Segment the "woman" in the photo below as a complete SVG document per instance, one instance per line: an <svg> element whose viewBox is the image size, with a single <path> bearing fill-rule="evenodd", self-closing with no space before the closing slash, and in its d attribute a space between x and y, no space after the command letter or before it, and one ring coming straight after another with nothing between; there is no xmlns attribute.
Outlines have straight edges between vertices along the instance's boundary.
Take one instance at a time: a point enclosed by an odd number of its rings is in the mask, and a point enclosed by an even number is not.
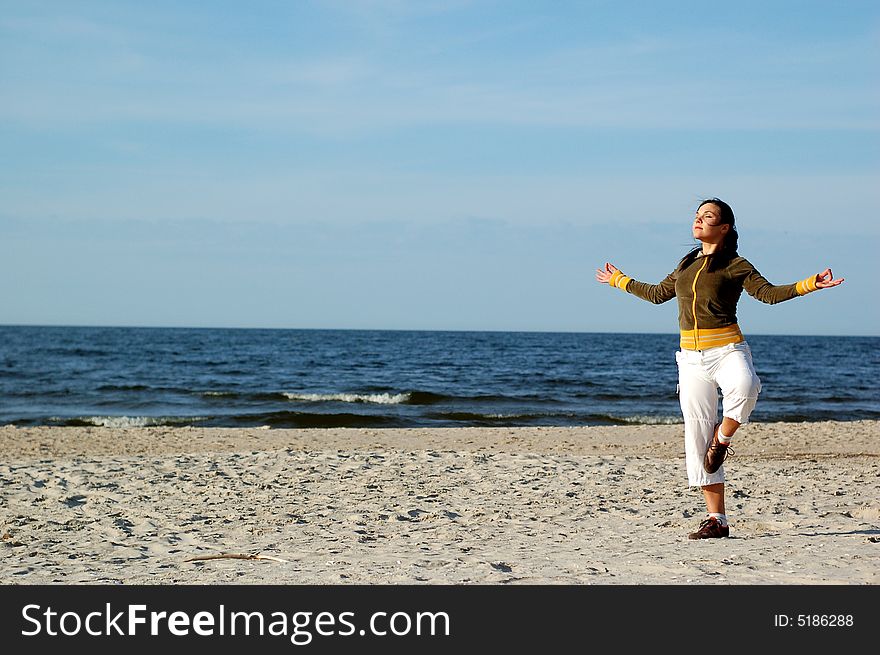
<svg viewBox="0 0 880 655"><path fill-rule="evenodd" d="M610 263L596 273L597 280L657 304L678 297L681 350L675 354L679 370L679 393L685 428L685 451L689 486L701 486L708 515L696 531L687 536L692 539L729 537L729 528L724 505L724 459L734 451L729 447L736 430L747 421L755 405L761 386L753 366L751 352L737 324L736 306L743 289L760 301L773 304L841 284L843 279L834 279L830 269L793 284L777 286L770 283L745 259L737 254L738 237L732 208L718 198L711 198L699 204L692 228L694 238L702 243L685 256L674 270L659 284L653 285L631 279ZM717 388L722 392L723 420L717 424Z"/></svg>

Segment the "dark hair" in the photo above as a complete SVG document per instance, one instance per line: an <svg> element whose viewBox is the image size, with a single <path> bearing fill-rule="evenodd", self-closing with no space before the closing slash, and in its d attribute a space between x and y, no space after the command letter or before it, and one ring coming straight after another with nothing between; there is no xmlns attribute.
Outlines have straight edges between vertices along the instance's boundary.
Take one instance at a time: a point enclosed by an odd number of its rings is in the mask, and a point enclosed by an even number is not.
<svg viewBox="0 0 880 655"><path fill-rule="evenodd" d="M719 249L710 259L707 270L712 271L724 265L737 256L738 238L738 233L735 226L735 217L732 209L728 204L717 197L702 200L697 209L706 204L716 205L720 209L719 223L729 225L729 229L722 242ZM698 246L692 250L681 260L678 269L682 270L691 264L696 258L702 247Z"/></svg>

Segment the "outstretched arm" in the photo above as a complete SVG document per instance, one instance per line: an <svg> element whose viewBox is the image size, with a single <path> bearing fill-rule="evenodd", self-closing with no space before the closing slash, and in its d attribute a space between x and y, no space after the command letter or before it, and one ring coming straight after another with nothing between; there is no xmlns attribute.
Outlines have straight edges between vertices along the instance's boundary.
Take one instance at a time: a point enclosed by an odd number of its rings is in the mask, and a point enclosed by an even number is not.
<svg viewBox="0 0 880 655"><path fill-rule="evenodd" d="M769 304L774 304L802 296L821 289L834 287L842 283L844 278L834 280L830 267L822 272L804 279L796 283L776 286L770 283L747 260L741 259L738 265L740 273L743 274L743 287L751 295L759 301Z"/></svg>
<svg viewBox="0 0 880 655"><path fill-rule="evenodd" d="M675 283L674 272L667 276L660 284L654 285L636 281L624 274L612 264L606 262L603 268L597 269L596 278L598 282L605 283L653 303L658 304L668 301L675 296Z"/></svg>

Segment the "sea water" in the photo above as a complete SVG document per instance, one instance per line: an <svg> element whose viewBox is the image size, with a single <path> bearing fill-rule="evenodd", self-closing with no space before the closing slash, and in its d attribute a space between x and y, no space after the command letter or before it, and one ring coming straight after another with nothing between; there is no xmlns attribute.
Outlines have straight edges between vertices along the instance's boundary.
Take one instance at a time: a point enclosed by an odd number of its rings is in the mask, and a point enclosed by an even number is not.
<svg viewBox="0 0 880 655"><path fill-rule="evenodd" d="M128 426L171 425L292 428L303 427L556 426L681 423L677 394L676 334L645 334L222 329L0 326L0 424ZM880 337L747 336L763 388L752 421L796 421L880 419Z"/></svg>

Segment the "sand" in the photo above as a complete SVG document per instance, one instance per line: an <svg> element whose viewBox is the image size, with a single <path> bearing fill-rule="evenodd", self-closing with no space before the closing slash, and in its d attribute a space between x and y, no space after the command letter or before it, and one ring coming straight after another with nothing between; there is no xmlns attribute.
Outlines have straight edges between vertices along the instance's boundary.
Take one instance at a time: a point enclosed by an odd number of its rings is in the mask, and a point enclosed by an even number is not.
<svg viewBox="0 0 880 655"><path fill-rule="evenodd" d="M200 428L0 428L0 580L4 584L707 584L877 584L880 577L880 421L753 424L744 426L735 437L735 456L727 461L727 505L732 538L698 541L686 539L706 513L699 489L686 487L681 425L599 427L279 430Z"/></svg>

